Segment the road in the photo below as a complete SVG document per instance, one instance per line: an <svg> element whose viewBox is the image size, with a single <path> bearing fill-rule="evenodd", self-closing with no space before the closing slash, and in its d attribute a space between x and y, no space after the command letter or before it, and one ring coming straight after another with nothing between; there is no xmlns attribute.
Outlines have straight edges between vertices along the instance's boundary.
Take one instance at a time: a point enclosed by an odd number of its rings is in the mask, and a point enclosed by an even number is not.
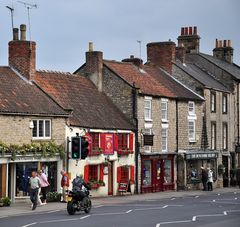
<svg viewBox="0 0 240 227"><path fill-rule="evenodd" d="M240 191L235 192L219 194L212 192L206 192L206 194L202 195L187 196L176 198L144 200L144 195L142 195L142 200L120 204L93 205L93 208L90 214L78 213L73 216L69 216L65 210L60 210L56 209L51 211L38 213L38 210L32 212L29 207L29 214L23 214L18 216L4 217L0 218L0 227L67 227L65 226L77 227L81 226L86 227L158 227L175 227L191 227L195 226L214 227L240 227Z"/></svg>

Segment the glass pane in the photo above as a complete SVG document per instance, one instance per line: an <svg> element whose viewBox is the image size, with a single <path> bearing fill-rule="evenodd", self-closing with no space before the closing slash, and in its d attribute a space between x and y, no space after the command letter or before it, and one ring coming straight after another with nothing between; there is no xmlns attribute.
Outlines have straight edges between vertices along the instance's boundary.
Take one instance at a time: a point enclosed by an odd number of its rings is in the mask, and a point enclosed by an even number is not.
<svg viewBox="0 0 240 227"><path fill-rule="evenodd" d="M145 161L143 163L143 185L146 186L150 186L151 184L151 170L152 172L151 167L151 161L149 160Z"/></svg>
<svg viewBox="0 0 240 227"><path fill-rule="evenodd" d="M157 164L157 179L159 180L161 177L161 164L159 161Z"/></svg>
<svg viewBox="0 0 240 227"><path fill-rule="evenodd" d="M39 137L43 137L44 136L43 133L43 120L39 120L39 130L38 128L39 133Z"/></svg>
<svg viewBox="0 0 240 227"><path fill-rule="evenodd" d="M172 169L171 160L164 160L164 183L172 183Z"/></svg>
<svg viewBox="0 0 240 227"><path fill-rule="evenodd" d="M37 121L35 120L33 120L33 123L34 127L32 131L32 135L33 137L37 137Z"/></svg>
<svg viewBox="0 0 240 227"><path fill-rule="evenodd" d="M45 122L45 137L50 137L50 122L51 121L47 120Z"/></svg>

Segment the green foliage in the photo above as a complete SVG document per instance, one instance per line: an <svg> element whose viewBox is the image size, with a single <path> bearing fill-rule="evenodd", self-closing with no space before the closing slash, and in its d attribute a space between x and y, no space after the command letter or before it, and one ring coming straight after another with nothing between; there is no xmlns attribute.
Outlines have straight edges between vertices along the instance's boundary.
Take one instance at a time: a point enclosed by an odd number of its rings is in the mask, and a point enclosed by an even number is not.
<svg viewBox="0 0 240 227"><path fill-rule="evenodd" d="M58 145L52 141L49 142L45 142L26 144L20 145L10 144L12 145L7 145L1 142L0 143L0 155L5 156L6 154L9 155L10 153L12 161L13 160L15 160L17 155L22 155L33 154L34 157L43 158L49 158L53 157L58 154L59 154L62 159L65 157L64 145Z"/></svg>
<svg viewBox="0 0 240 227"><path fill-rule="evenodd" d="M47 202L60 202L62 194L57 192L48 192L47 195Z"/></svg>
<svg viewBox="0 0 240 227"><path fill-rule="evenodd" d="M0 204L2 204L2 206L10 206L11 202L10 198L8 197L2 197L4 198L0 198Z"/></svg>

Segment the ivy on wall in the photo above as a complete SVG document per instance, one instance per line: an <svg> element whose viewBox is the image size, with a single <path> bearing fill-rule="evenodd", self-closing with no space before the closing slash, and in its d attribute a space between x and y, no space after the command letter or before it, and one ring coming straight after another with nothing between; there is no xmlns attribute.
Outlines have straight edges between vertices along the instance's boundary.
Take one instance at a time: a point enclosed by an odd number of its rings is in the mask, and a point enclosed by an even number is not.
<svg viewBox="0 0 240 227"><path fill-rule="evenodd" d="M35 143L18 145L11 144L9 145L5 144L0 141L0 156L11 155L11 159L14 161L16 159L17 155L23 155L21 156L29 155L33 155L33 157L38 158L49 158L53 157L59 154L62 160L65 156L64 146L62 145L57 145L54 141L46 142Z"/></svg>

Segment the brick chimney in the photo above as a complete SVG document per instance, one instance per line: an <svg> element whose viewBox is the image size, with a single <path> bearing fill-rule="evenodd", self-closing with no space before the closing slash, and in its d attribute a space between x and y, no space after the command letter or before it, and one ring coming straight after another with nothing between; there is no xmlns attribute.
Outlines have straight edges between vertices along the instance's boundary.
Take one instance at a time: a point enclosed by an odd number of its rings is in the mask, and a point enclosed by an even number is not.
<svg viewBox="0 0 240 227"><path fill-rule="evenodd" d="M186 55L186 50L184 46L179 46L177 47L176 48L176 59L180 60L182 63L185 63Z"/></svg>
<svg viewBox="0 0 240 227"><path fill-rule="evenodd" d="M96 86L100 92L102 92L103 80L103 53L99 51L93 51L93 44L91 41L89 44L89 50L90 51L86 52L86 64L85 71L88 77Z"/></svg>
<svg viewBox="0 0 240 227"><path fill-rule="evenodd" d="M26 25L21 24L23 25L20 25L20 39L19 41L18 29L16 28L13 29L13 40L9 42L9 66L13 68L17 71L28 80L30 81L34 79L34 77L36 69L36 43L32 41L26 41Z"/></svg>
<svg viewBox="0 0 240 227"><path fill-rule="evenodd" d="M230 63L231 65L233 62L233 50L234 50L231 45L231 40L220 40L216 39L216 45L214 49L213 50L213 56L219 59L224 60Z"/></svg>
<svg viewBox="0 0 240 227"><path fill-rule="evenodd" d="M165 41L167 42L158 42L148 43L147 46L147 62L158 66L162 68L171 74L172 72L172 62L175 62L176 54L176 45L174 42L170 41Z"/></svg>
<svg viewBox="0 0 240 227"><path fill-rule="evenodd" d="M143 60L139 58L134 57L134 55L130 55L130 58L123 59L122 62L131 62L132 63L139 68L142 68L143 64Z"/></svg>
<svg viewBox="0 0 240 227"><path fill-rule="evenodd" d="M186 50L186 53L199 53L200 37L197 33L197 27L195 26L193 27L182 27L181 30L181 35L177 37L178 41L178 46L184 46Z"/></svg>

